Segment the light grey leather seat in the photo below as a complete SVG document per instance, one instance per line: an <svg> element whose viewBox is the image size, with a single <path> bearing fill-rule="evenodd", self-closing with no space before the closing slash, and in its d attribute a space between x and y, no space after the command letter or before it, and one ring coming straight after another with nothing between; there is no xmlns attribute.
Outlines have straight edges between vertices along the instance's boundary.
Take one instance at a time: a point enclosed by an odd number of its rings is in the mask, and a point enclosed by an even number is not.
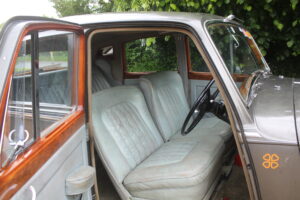
<svg viewBox="0 0 300 200"><path fill-rule="evenodd" d="M178 73L174 71L164 71L146 75L140 78L139 84L145 96L148 106L157 126L165 141L175 138L178 139L183 137L190 138L200 138L204 135L211 135L220 136L225 143L232 137L232 133L229 125L216 117L203 118L197 126L186 136L181 136L180 131L184 121L189 111L189 106L185 96L182 80Z"/></svg>
<svg viewBox="0 0 300 200"><path fill-rule="evenodd" d="M111 86L108 82L104 76L104 75L101 70L100 70L98 66L94 65L92 69L92 93L98 92L104 89L110 88Z"/></svg>
<svg viewBox="0 0 300 200"><path fill-rule="evenodd" d="M121 83L117 81L113 78L112 71L112 66L110 61L106 59L102 58L98 58L95 62L96 66L102 71L103 75L107 81L111 86L116 86L121 85Z"/></svg>
<svg viewBox="0 0 300 200"><path fill-rule="evenodd" d="M94 93L111 87L114 86L121 85L117 81L113 79L111 70L111 66L107 60L100 58L99 60L98 58L92 68L92 93Z"/></svg>
<svg viewBox="0 0 300 200"><path fill-rule="evenodd" d="M221 156L224 149L224 145L220 137L207 137L203 136L203 140L194 140L186 139L176 140L164 143L164 142L148 110L143 94L137 87L131 86L118 86L95 93L92 98L92 124L94 129L96 148L109 174L122 198L162 200L171 199L176 200L183 199L198 200L204 197L215 179L220 169L221 161Z"/></svg>

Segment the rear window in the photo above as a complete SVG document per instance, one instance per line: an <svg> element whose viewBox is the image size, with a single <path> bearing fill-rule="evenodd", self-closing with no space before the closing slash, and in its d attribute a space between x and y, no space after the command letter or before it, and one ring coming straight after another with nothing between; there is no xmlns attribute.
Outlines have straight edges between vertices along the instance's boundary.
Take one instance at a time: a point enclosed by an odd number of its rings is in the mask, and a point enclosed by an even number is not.
<svg viewBox="0 0 300 200"><path fill-rule="evenodd" d="M168 36L153 37L145 38L132 41L125 44L125 49L127 72L150 72L172 70L177 70L177 66L176 47L175 40L173 36L167 35Z"/></svg>

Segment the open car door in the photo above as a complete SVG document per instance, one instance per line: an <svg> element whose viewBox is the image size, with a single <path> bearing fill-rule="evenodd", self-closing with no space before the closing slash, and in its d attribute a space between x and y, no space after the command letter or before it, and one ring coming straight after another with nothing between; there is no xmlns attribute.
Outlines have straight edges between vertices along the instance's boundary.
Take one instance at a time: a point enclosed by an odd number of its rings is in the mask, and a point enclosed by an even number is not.
<svg viewBox="0 0 300 200"><path fill-rule="evenodd" d="M83 29L77 25L61 21L35 17L15 17L4 26L0 35L0 131L1 136L0 151L0 199L91 199L91 188L95 180L95 169L88 166L87 135L84 106L85 82L85 42Z"/></svg>

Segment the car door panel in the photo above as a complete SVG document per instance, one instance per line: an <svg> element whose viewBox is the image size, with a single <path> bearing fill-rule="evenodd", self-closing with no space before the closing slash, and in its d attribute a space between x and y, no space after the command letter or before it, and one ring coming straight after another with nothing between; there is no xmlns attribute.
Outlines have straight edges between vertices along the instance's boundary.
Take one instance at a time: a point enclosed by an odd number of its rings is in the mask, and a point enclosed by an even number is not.
<svg viewBox="0 0 300 200"><path fill-rule="evenodd" d="M14 70L20 49L26 35L33 32L53 30L66 31L76 34L76 40L70 46L75 53L67 59L74 61L73 66L70 71L72 77L69 82L73 87L68 89L72 92L71 101L75 103L71 110L58 121L52 121L51 117L47 119L42 116L40 122L42 132L48 132L45 134L41 133L41 135L21 152L10 162L6 165L2 165L2 159L0 169L0 199L32 199L32 194L36 193L38 199L68 199L65 192L65 183L66 177L76 169L82 166L88 166L87 137L87 130L85 124L84 96L85 92L85 42L83 30L80 26L59 21L43 18L36 18L32 17L25 20L18 18L15 21L11 20L9 26L4 26L4 30L0 36L0 47L4 47L0 53L1 57L5 56L9 61L2 62L2 67L6 72L5 82L1 86L1 105L0 110L2 114L0 117L1 137L0 147L1 159L6 158L2 146L5 142L2 141L7 139L7 134L4 134L4 130L8 123L10 117L5 117L7 114L6 110L10 108L9 91L12 90L11 83L12 83ZM16 41L11 40L15 50L12 56L3 54L11 51L11 47L5 45L8 41L4 40L9 38L10 32L14 32L14 35L19 39ZM91 199L91 193L90 191L83 195L83 199ZM32 124L32 120L26 118L22 124ZM48 108L41 104L41 109L43 113Z"/></svg>
<svg viewBox="0 0 300 200"><path fill-rule="evenodd" d="M209 81L210 80L193 79L189 79L191 91L191 105L194 103L199 96L200 94L208 83ZM212 88L212 92L213 91L218 88L216 86L215 84L210 88ZM241 86L242 82L236 82L236 83L238 87Z"/></svg>
<svg viewBox="0 0 300 200"><path fill-rule="evenodd" d="M65 188L65 180L69 174L71 172L79 167L88 165L86 137L87 131L85 124L80 129L75 132L70 138L34 175L12 198L13 200L24 199L24 200L32 198L32 193L29 186L33 186L36 192L37 199L69 199L66 195ZM89 193L84 194L84 199L91 199L91 194Z"/></svg>
<svg viewBox="0 0 300 200"><path fill-rule="evenodd" d="M0 199L8 199L14 194L35 175L42 166L54 155L56 151L60 149L80 127L84 126L85 122L83 112L78 112L73 114L63 125L58 128L52 133L40 140L35 142L28 150L21 154L19 156L12 164L2 169L0 173L0 184L1 192ZM71 169L65 168L63 169L71 173ZM86 138L86 134L80 131L79 134L83 134ZM54 191L48 191L49 195ZM61 177L61 178L65 179L65 177ZM40 177L35 177L38 179Z"/></svg>
<svg viewBox="0 0 300 200"><path fill-rule="evenodd" d="M193 102L195 102L198 97L208 83L210 81L208 80L203 80L189 79L191 91L191 104L192 106ZM216 85L213 85L211 88L214 90L215 88L216 90Z"/></svg>

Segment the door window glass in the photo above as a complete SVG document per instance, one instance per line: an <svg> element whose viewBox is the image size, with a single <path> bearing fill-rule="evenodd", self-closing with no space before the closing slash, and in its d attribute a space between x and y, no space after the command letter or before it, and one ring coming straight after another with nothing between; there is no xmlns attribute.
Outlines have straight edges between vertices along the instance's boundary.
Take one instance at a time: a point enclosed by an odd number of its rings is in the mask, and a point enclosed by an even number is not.
<svg viewBox="0 0 300 200"><path fill-rule="evenodd" d="M76 103L72 95L76 86L72 76L75 68L74 63L74 54L76 53L73 47L74 43L76 43L76 35L70 32L56 31L39 32L39 92L40 114L40 130L44 136L43 130L45 130L53 124L66 116L74 110Z"/></svg>
<svg viewBox="0 0 300 200"><path fill-rule="evenodd" d="M15 152L16 143L19 141L23 142L24 148L30 144L34 140L33 127L32 106L31 95L31 82L32 78L31 67L31 55L30 36L26 36L23 41L16 63L12 80L11 79L11 84L7 110L6 111L6 116L4 124L4 130L2 133L2 141L1 160L2 166L3 166L10 162L18 152Z"/></svg>
<svg viewBox="0 0 300 200"><path fill-rule="evenodd" d="M39 137L43 137L50 133L56 127L64 121L69 115L75 111L77 103L76 93L77 87L75 76L76 74L78 53L75 47L78 41L77 35L71 32L59 31L44 31L30 34L24 37L18 56L11 82L8 103L4 125L4 131L1 140L1 164L4 166L14 159L18 153L25 149ZM31 63L39 63L34 68ZM16 148L18 145L23 147Z"/></svg>

